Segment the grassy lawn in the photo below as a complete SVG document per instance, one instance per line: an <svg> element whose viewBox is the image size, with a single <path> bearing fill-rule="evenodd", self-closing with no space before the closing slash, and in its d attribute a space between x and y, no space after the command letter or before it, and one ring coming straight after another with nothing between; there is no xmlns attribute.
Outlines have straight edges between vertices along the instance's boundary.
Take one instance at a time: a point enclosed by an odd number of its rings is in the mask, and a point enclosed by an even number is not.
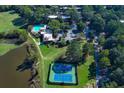
<svg viewBox="0 0 124 93"><path fill-rule="evenodd" d="M50 65L54 60L55 59L61 55L65 53L66 49L65 47L63 48L57 48L50 46L49 48L43 45L41 46L40 46L42 53L44 57L44 60L43 58L45 65L45 71L44 69L45 73L45 81L46 79L45 83L45 87L50 88L48 87L53 88L69 88L82 87L86 85L86 83L90 81L88 78L89 70L88 72L89 66L93 61L93 57L89 56L87 59L86 63L85 63L82 65L78 66L77 70L78 72L78 83L80 84L72 86L67 86L55 85L51 85L47 84L47 80L49 67L49 63Z"/></svg>
<svg viewBox="0 0 124 93"><path fill-rule="evenodd" d="M77 87L82 87L86 85L86 83L90 81L88 78L89 74L89 70L88 70L91 63L94 62L94 58L91 56L90 55L87 59L86 63L85 63L82 65L78 66L78 78L79 82L78 86L74 86Z"/></svg>
<svg viewBox="0 0 124 93"><path fill-rule="evenodd" d="M0 55L2 55L6 53L12 49L16 48L17 46L13 44L0 44Z"/></svg>
<svg viewBox="0 0 124 93"><path fill-rule="evenodd" d="M40 47L44 57L44 60L43 58L45 65L45 71L44 69L45 73L45 87L61 87L63 86L52 85L48 85L47 83L47 79L49 67L50 63L54 61L54 59L65 53L66 49L66 47L62 48L56 48L52 46L49 47L49 48L43 45L41 46Z"/></svg>
<svg viewBox="0 0 124 93"><path fill-rule="evenodd" d="M15 26L13 23L14 20L18 18L19 18L18 14L12 14L9 12L0 12L0 32L5 31L7 31L11 29L18 28L18 26Z"/></svg>

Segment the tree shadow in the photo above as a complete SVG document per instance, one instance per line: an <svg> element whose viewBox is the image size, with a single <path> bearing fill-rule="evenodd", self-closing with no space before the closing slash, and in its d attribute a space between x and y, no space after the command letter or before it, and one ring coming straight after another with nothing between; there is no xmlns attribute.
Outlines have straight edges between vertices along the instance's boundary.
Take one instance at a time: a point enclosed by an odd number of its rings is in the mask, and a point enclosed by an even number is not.
<svg viewBox="0 0 124 93"><path fill-rule="evenodd" d="M14 11L9 11L9 14L16 14L16 12Z"/></svg>
<svg viewBox="0 0 124 93"><path fill-rule="evenodd" d="M27 27L27 25L25 21L25 19L20 17L21 18L17 18L13 20L12 21L13 25L18 26L19 28L23 28L22 29Z"/></svg>
<svg viewBox="0 0 124 93"><path fill-rule="evenodd" d="M88 78L91 79L97 78L96 77L96 65L94 61L89 67L89 69L88 69L90 73L89 74Z"/></svg>
<svg viewBox="0 0 124 93"><path fill-rule="evenodd" d="M19 67L18 65L16 71L22 72L26 70L30 70L31 72L31 76L28 80L28 81L32 81L38 74L38 72L36 68L35 67L35 62L34 64L35 61L34 60L26 59L25 60L21 65L20 63Z"/></svg>
<svg viewBox="0 0 124 93"><path fill-rule="evenodd" d="M30 69L33 67L34 61L26 59L23 63L16 67L18 68L16 70L20 72Z"/></svg>

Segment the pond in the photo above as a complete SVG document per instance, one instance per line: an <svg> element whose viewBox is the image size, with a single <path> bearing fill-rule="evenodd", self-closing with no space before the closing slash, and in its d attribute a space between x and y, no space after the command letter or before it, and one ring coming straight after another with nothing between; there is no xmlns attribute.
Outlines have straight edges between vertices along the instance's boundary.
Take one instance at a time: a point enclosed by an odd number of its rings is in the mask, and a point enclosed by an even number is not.
<svg viewBox="0 0 124 93"><path fill-rule="evenodd" d="M26 70L22 72L16 71L17 67L18 66L23 63L23 62L26 57L26 52L27 54L26 47L27 46L24 46L17 48L10 51L4 55L2 56L0 56L0 87L3 88L25 88L29 87L29 83L28 81L31 75L29 70Z"/></svg>

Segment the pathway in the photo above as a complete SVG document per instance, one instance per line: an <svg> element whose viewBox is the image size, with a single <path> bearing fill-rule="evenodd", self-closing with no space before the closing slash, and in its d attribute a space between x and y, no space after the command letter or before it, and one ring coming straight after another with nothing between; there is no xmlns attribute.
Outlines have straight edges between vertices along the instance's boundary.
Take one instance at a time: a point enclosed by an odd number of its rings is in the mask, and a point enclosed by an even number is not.
<svg viewBox="0 0 124 93"><path fill-rule="evenodd" d="M42 78L43 76L43 80L42 84L44 84L42 86L44 89L45 85L45 76L44 69L45 71L45 66L43 58L44 58L42 53L41 52L40 48L37 43L35 39L32 37L30 33L28 34L29 36L34 42L37 48L40 55L40 57L42 61L43 62L38 62L37 64L41 63L42 67L42 71L43 75Z"/></svg>

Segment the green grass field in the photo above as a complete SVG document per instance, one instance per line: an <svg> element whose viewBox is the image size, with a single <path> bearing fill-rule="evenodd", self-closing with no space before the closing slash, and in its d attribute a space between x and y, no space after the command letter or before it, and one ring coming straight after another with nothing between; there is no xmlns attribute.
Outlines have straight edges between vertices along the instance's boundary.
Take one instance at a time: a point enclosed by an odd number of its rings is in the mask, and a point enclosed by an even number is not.
<svg viewBox="0 0 124 93"><path fill-rule="evenodd" d="M75 87L81 87L85 86L88 81L90 81L88 77L89 75L89 70L88 70L90 65L91 65L92 62L94 62L94 58L91 56L90 55L87 59L86 63L85 63L82 65L78 66L78 78L79 82L78 86Z"/></svg>
<svg viewBox="0 0 124 93"><path fill-rule="evenodd" d="M78 66L77 70L78 72L78 80L79 82L78 83L80 84L72 86L67 86L55 85L51 85L47 84L47 79L48 75L49 65L58 57L66 52L66 48L65 47L63 48L57 48L50 46L48 49L47 47L43 45L44 46L40 46L42 52L44 57L44 60L43 58L45 65L45 80L46 78L45 83L45 87L50 88L73 88L78 87L76 88L80 87L84 87L88 81L90 81L88 78L89 72L88 68L89 70L89 65L94 61L93 57L89 56L91 57L88 57L86 63L85 63L82 65Z"/></svg>
<svg viewBox="0 0 124 93"><path fill-rule="evenodd" d="M0 56L3 55L9 51L17 47L16 45L12 44L0 44Z"/></svg>
<svg viewBox="0 0 124 93"><path fill-rule="evenodd" d="M13 23L14 20L18 18L19 18L18 14L10 14L10 10L9 12L0 12L0 32L7 31L11 29L18 28L18 26L15 26Z"/></svg>
<svg viewBox="0 0 124 93"><path fill-rule="evenodd" d="M43 45L41 46L40 47L43 54L44 58L43 58L45 66L45 71L44 69L45 73L45 87L62 87L60 86L52 85L48 85L47 82L47 78L48 74L49 66L55 59L56 58L65 53L66 49L66 47L62 48L56 48L52 46L49 47L49 48Z"/></svg>

